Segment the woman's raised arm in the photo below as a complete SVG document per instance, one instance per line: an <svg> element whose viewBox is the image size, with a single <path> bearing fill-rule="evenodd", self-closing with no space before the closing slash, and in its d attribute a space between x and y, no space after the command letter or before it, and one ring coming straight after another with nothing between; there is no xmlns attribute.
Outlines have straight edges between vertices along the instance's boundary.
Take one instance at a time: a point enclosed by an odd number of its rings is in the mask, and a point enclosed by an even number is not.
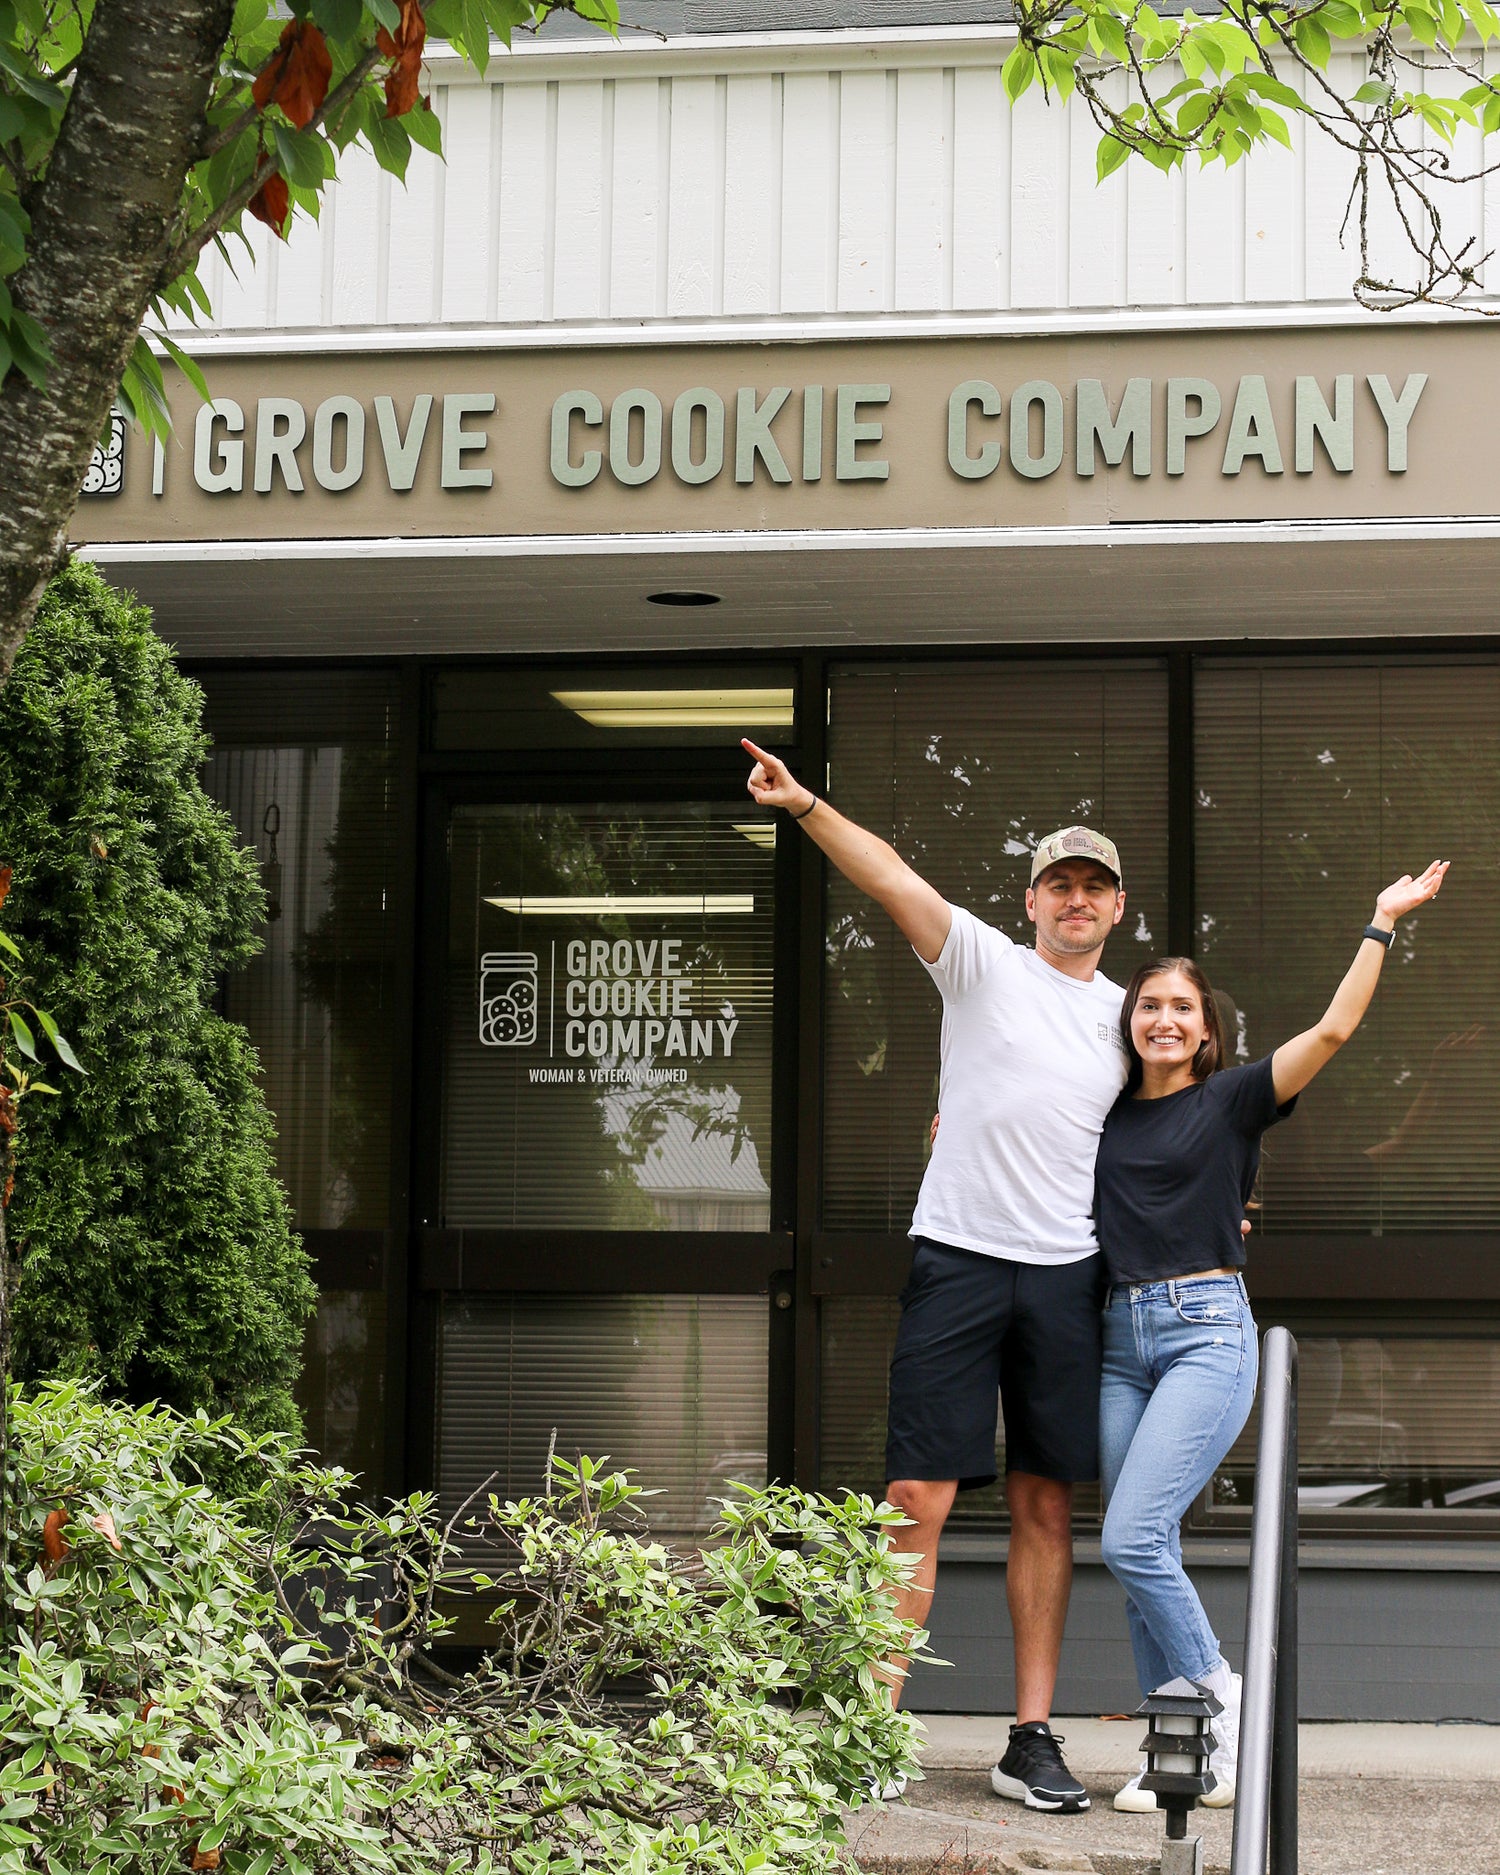
<svg viewBox="0 0 1500 1875"><path fill-rule="evenodd" d="M1272 1059L1273 1089L1279 1104L1288 1101L1305 1088L1357 1029L1373 998L1388 944L1368 935L1362 939L1352 963L1319 1023L1277 1048ZM1433 862L1418 879L1406 874L1378 896L1372 928L1391 933L1400 918L1437 895L1448 869L1449 861Z"/></svg>

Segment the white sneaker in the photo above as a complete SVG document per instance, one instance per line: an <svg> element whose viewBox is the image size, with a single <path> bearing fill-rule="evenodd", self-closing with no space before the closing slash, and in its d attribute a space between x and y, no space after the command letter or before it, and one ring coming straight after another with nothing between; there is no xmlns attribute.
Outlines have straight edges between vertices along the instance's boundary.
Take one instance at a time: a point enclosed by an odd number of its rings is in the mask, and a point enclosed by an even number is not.
<svg viewBox="0 0 1500 1875"><path fill-rule="evenodd" d="M1114 1797L1113 1806L1116 1811L1132 1813L1148 1813L1157 1811L1158 1803L1155 1794L1141 1789L1141 1778L1145 1775L1146 1767L1143 1761L1141 1770L1132 1776Z"/></svg>
<svg viewBox="0 0 1500 1875"><path fill-rule="evenodd" d="M905 1773L899 1773L879 1787L873 1775L865 1780L866 1800L887 1803L899 1800L904 1794L908 1785L908 1779Z"/></svg>
<svg viewBox="0 0 1500 1875"><path fill-rule="evenodd" d="M1224 1701L1224 1710L1213 1722L1214 1735L1222 1740L1210 1756L1209 1767L1216 1780L1215 1789L1200 1800L1204 1807L1219 1809L1232 1806L1235 1799L1237 1775L1237 1759L1242 1697L1242 1676L1231 1673L1228 1698Z"/></svg>

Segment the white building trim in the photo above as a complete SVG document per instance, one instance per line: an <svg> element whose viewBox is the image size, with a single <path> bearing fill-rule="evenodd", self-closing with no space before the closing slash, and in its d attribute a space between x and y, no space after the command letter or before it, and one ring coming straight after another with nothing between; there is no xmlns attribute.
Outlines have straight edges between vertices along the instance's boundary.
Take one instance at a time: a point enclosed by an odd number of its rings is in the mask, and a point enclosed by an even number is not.
<svg viewBox="0 0 1500 1875"><path fill-rule="evenodd" d="M1500 541L1500 516L1475 518L1318 520L1241 523L1169 523L1108 527L1036 527L953 529L852 529L585 535L270 539L198 542L96 542L78 549L80 556L108 566L157 565L186 560L224 564L364 559L387 560L425 559L602 558L639 555L766 554L841 551L980 551L1046 548L1118 550L1185 546L1276 545L1300 543Z"/></svg>

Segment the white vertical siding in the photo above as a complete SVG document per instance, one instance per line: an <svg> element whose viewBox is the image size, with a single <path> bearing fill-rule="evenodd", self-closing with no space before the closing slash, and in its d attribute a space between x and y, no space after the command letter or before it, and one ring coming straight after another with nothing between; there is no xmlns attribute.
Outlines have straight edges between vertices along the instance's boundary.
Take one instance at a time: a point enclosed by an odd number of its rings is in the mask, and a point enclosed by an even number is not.
<svg viewBox="0 0 1500 1875"><path fill-rule="evenodd" d="M616 81L611 88L613 97L609 265L607 312L613 318L636 319L650 317L657 308L663 221L660 181L662 162L660 136L663 119L660 82L655 77Z"/></svg>
<svg viewBox="0 0 1500 1875"><path fill-rule="evenodd" d="M1047 309L1066 304L1069 205L1071 173L1068 113L1050 106L1035 86L1020 98L1011 113L1011 208L1010 303L1019 308Z"/></svg>
<svg viewBox="0 0 1500 1875"><path fill-rule="evenodd" d="M722 310L729 315L763 315L778 312L782 170L781 157L780 80L766 73L729 76L726 87L724 145L724 193Z"/></svg>
<svg viewBox="0 0 1500 1875"><path fill-rule="evenodd" d="M1011 122L997 65L956 70L953 88L953 235L952 306L953 310L986 310L1006 305L1009 259Z"/></svg>
<svg viewBox="0 0 1500 1875"><path fill-rule="evenodd" d="M656 310L667 316L710 317L720 310L721 286L719 269L723 160L719 102L720 80L710 77L694 77L673 82L670 98L667 221L667 277L665 303Z"/></svg>
<svg viewBox="0 0 1500 1875"><path fill-rule="evenodd" d="M840 87L837 298L834 310L845 312L886 310L892 303L894 219L893 176L895 154L889 79L884 70L844 73Z"/></svg>
<svg viewBox="0 0 1500 1875"><path fill-rule="evenodd" d="M458 77L435 88L448 162L414 151L404 187L351 150L318 224L300 218L285 245L249 223L257 265L204 265L218 326L237 329L650 320L1318 303L1347 306L1359 256L1356 230L1338 240L1351 182L1348 158L1326 139L1296 124L1292 152L1271 145L1234 169L1189 167L1165 178L1138 161L1096 184L1096 130L1083 107L1055 108L1033 90L1012 111L999 82L1005 40L941 56L920 44L869 47L857 58L770 47L716 61L699 41L685 65L669 49L648 66L603 52L560 62L498 60L486 85ZM1444 199L1445 226L1455 245L1473 237L1476 253L1500 241L1500 183L1493 178ZM1373 263L1400 278L1409 268L1388 203L1372 208ZM1457 155L1473 161L1479 141L1465 136Z"/></svg>
<svg viewBox="0 0 1500 1875"><path fill-rule="evenodd" d="M553 215L552 316L560 320L599 318L607 311L605 249L607 162L605 86L601 80L558 87L556 103L556 143L567 159L556 165ZM497 257L502 274L507 264L503 245Z"/></svg>
<svg viewBox="0 0 1500 1875"><path fill-rule="evenodd" d="M899 311L927 311L941 309L951 297L948 279L952 129L952 103L947 94L947 75L940 69L901 72L896 79L894 262L892 302Z"/></svg>
<svg viewBox="0 0 1500 1875"><path fill-rule="evenodd" d="M1128 178L1118 170L1101 183L1097 181L1097 149L1099 133L1086 109L1068 111L1070 195L1068 219L1069 258L1068 303L1081 308L1108 307L1126 303ZM1125 102L1124 80L1117 82L1110 103L1117 109Z"/></svg>
<svg viewBox="0 0 1500 1875"><path fill-rule="evenodd" d="M835 77L825 72L794 72L784 77L781 212L781 311L792 315L825 311L834 303L837 243L839 88Z"/></svg>

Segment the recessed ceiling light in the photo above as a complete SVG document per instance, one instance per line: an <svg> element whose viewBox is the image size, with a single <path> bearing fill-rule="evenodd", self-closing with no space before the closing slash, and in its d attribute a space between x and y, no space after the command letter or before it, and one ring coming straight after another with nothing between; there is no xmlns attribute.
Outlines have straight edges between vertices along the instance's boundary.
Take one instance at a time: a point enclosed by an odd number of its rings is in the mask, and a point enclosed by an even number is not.
<svg viewBox="0 0 1500 1875"><path fill-rule="evenodd" d="M721 602L721 596L706 592L693 590L665 590L647 595L647 602L655 605L685 607L713 606Z"/></svg>
<svg viewBox="0 0 1500 1875"><path fill-rule="evenodd" d="M697 915L748 914L754 911L754 894L693 894L689 895L485 896L485 902L503 911L525 916L584 916L611 913L654 915Z"/></svg>
<svg viewBox="0 0 1500 1875"><path fill-rule="evenodd" d="M612 729L681 728L790 727L794 721L794 694L792 688L773 688L612 690L551 692L555 700L593 726Z"/></svg>

